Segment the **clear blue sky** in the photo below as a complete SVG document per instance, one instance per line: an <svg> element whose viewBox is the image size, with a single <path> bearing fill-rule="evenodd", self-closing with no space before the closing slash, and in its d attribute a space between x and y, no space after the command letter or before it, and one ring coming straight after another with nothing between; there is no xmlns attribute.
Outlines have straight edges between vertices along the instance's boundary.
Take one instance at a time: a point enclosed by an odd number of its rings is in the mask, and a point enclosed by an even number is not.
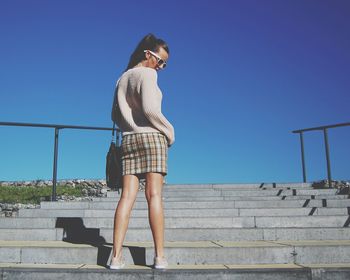
<svg viewBox="0 0 350 280"><path fill-rule="evenodd" d="M168 183L290 182L302 181L299 138L292 130L350 121L350 1L344 0L189 0L165 1L59 0L0 0L0 121L64 124L108 127L112 125L110 115L115 82L126 66L130 55L141 38L151 32L169 43L170 57L167 69L159 73L158 81L163 93L163 112L176 128L176 142L169 152L169 166ZM52 179L54 133L53 129L34 128L0 127L0 180ZM58 166L58 178L104 178L105 157L110 141L110 132L96 131L62 130L60 134ZM337 179L350 179L350 169L350 126L329 131L333 177ZM313 132L305 135L305 143L308 177L310 181L326 178L326 166L322 132Z"/></svg>

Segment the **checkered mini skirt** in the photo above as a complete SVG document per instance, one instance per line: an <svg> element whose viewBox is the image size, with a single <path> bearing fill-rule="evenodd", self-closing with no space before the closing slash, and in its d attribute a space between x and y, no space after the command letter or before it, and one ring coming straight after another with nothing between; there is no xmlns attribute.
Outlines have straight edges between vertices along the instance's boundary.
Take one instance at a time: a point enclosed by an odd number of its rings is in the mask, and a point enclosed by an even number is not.
<svg viewBox="0 0 350 280"><path fill-rule="evenodd" d="M142 133L130 134L123 136L121 145L122 157L122 175L134 174L142 174L150 172L162 173L165 176L167 172L168 143L166 137L162 134L156 132L152 133Z"/></svg>

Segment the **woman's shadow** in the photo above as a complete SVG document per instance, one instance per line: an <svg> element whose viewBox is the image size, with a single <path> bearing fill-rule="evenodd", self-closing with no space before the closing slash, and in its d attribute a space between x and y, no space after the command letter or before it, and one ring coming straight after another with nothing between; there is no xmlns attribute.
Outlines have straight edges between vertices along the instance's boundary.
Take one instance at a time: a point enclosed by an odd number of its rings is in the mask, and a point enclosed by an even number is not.
<svg viewBox="0 0 350 280"><path fill-rule="evenodd" d="M97 265L108 267L108 262L111 256L112 248L113 243L107 243L104 237L100 236L100 229L92 228L86 228L83 222L83 219L78 217L58 217L56 221L56 228L63 228L63 241L78 244L87 244L98 248ZM142 247L132 246L122 246L129 249L135 265L146 266L146 248Z"/></svg>

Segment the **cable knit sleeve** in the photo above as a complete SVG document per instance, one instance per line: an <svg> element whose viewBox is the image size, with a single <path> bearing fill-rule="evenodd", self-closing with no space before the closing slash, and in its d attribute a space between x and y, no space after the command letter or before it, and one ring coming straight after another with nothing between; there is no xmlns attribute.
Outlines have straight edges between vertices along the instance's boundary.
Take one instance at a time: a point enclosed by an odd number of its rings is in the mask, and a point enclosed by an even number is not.
<svg viewBox="0 0 350 280"><path fill-rule="evenodd" d="M157 74L156 70L150 68L146 68L140 83L140 90L142 102L142 107L145 115L154 127L167 137L169 147L174 143L175 139L174 128L161 112L161 108L162 94L157 84Z"/></svg>

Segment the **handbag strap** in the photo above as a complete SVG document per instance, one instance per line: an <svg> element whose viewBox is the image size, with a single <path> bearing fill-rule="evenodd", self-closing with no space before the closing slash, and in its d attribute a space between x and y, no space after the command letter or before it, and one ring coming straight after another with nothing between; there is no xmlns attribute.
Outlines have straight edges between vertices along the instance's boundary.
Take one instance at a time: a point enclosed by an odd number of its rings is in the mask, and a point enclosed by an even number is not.
<svg viewBox="0 0 350 280"><path fill-rule="evenodd" d="M116 143L116 146L119 146L120 133L121 133L119 129L117 127L116 129L116 124L117 123L113 122L112 135L112 142ZM116 134L116 141L115 138L115 132Z"/></svg>

